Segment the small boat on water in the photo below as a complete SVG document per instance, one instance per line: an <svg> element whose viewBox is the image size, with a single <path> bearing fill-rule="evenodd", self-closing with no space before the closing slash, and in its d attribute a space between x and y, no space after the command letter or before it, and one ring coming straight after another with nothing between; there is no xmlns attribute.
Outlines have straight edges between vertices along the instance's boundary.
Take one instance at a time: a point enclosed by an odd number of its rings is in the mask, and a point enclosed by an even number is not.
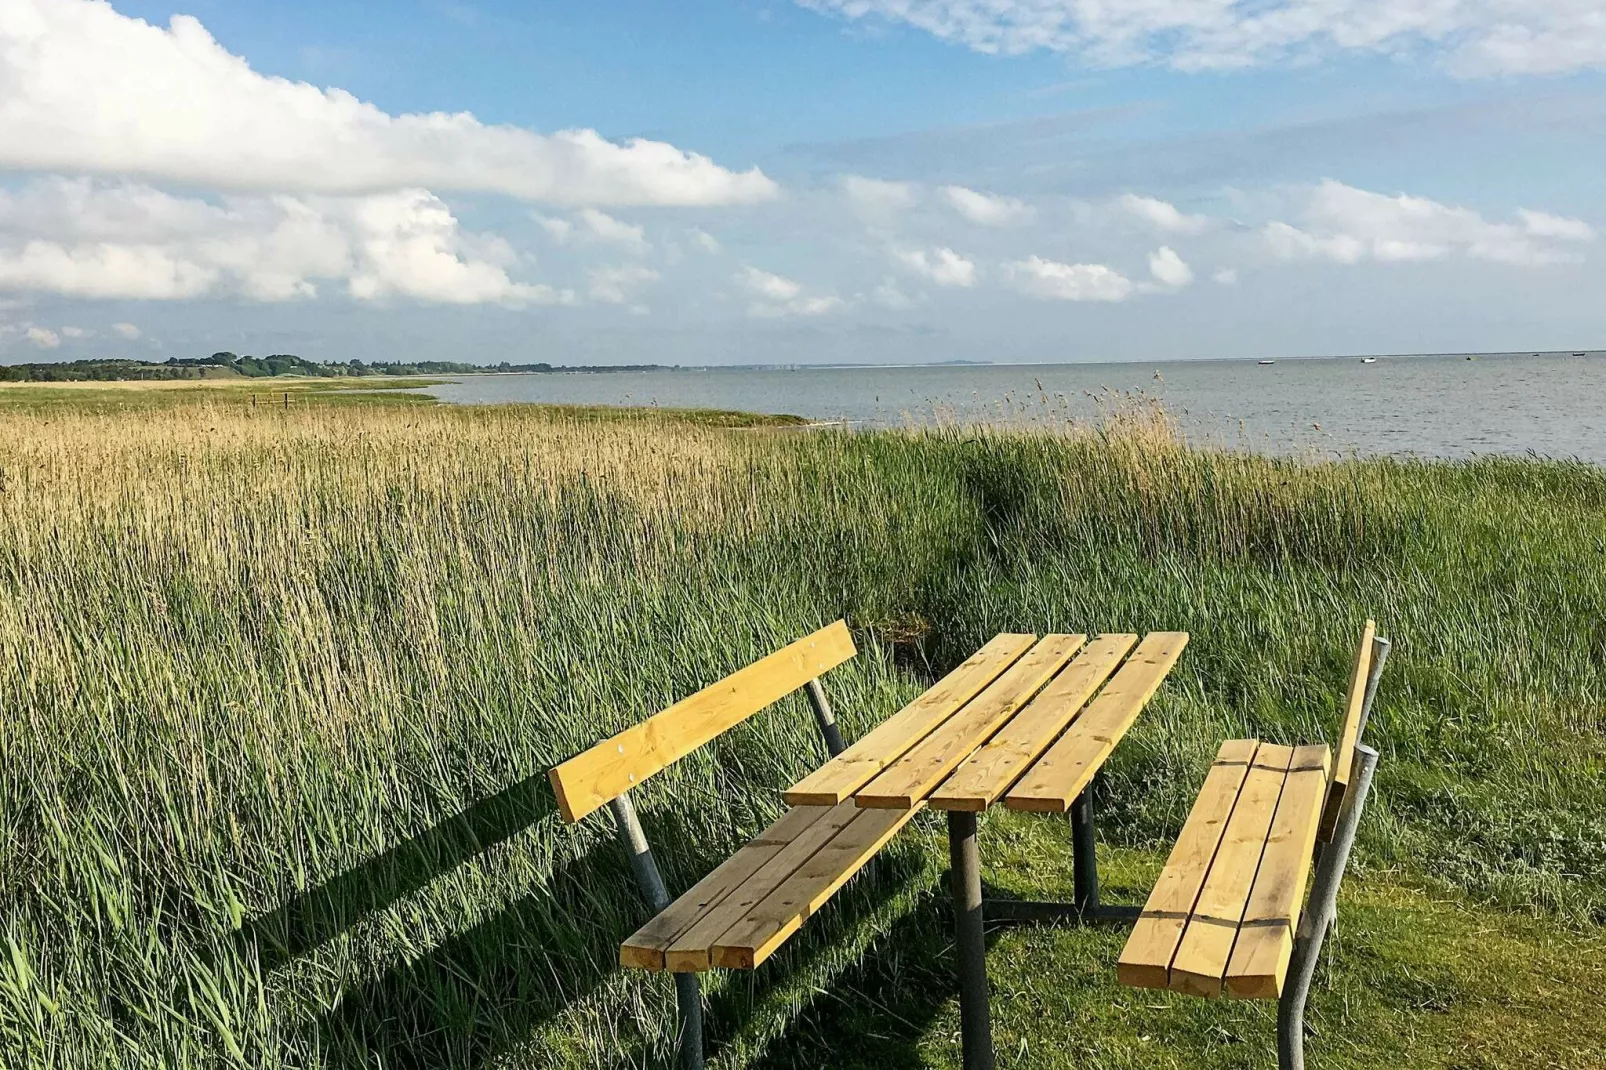
<svg viewBox="0 0 1606 1070"><path fill-rule="evenodd" d="M1584 357L1588 353L1581 351L1579 352L1574 352L1572 355L1576 357Z"/></svg>
<svg viewBox="0 0 1606 1070"><path fill-rule="evenodd" d="M1273 365L1277 362L1273 359L1264 359L1257 362L1261 365Z"/></svg>
<svg viewBox="0 0 1606 1070"><path fill-rule="evenodd" d="M1360 360L1364 364L1371 364L1376 362L1378 358L1374 357L1364 357Z"/></svg>

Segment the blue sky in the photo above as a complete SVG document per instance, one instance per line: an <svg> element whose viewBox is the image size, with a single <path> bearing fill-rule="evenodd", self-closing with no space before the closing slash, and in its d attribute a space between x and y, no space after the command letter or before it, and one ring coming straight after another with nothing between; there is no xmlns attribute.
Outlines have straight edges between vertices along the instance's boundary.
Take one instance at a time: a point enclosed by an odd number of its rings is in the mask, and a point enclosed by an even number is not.
<svg viewBox="0 0 1606 1070"><path fill-rule="evenodd" d="M1597 0L1254 0L1160 0L1110 13L1081 0L770 0L691 3L173 3L11 0L0 11L0 361L286 351L322 358L708 363L761 361L1090 360L1605 346L1606 11Z"/></svg>

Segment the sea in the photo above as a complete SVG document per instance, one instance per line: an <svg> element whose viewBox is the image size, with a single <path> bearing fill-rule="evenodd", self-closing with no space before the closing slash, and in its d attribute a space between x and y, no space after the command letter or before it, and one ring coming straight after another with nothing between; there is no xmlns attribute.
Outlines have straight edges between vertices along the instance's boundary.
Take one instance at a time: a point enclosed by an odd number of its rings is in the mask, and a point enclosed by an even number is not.
<svg viewBox="0 0 1606 1070"><path fill-rule="evenodd" d="M1092 424L1115 413L1160 408L1188 441L1198 445L1314 457L1381 455L1456 458L1495 454L1541 456L1606 464L1606 352L1584 354L1506 354L1278 359L1275 363L1241 360L1053 364L698 368L633 372L565 372L468 376L428 389L443 401L461 404L547 403L717 409L800 416L814 422L869 428L951 424L1047 425Z"/></svg>

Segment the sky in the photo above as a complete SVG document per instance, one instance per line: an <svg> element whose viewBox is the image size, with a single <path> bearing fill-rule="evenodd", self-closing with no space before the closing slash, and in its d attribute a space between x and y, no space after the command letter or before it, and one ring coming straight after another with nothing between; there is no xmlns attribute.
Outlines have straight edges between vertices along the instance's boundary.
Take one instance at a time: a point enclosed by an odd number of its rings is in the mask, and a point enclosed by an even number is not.
<svg viewBox="0 0 1606 1070"><path fill-rule="evenodd" d="M1606 0L707 0L550 3L510 0L276 0L271 4L202 0L0 0L0 361L291 353L314 359L670 364L1132 360L1606 348Z"/></svg>

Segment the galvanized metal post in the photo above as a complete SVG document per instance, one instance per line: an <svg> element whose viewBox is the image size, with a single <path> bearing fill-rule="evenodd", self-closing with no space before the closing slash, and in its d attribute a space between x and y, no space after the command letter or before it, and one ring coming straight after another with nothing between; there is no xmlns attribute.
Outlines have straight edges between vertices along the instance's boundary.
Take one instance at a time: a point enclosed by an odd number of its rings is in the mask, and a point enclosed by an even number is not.
<svg viewBox="0 0 1606 1070"><path fill-rule="evenodd" d="M628 793L615 797L609 804L636 879L654 914L668 907L671 901ZM696 973L675 973L674 978L681 1025L678 1041L679 1063L683 1070L700 1070L704 1067L702 1013L700 986Z"/></svg>
<svg viewBox="0 0 1606 1070"><path fill-rule="evenodd" d="M1318 862L1308 905L1301 919L1288 974L1278 1008L1278 1046L1280 1070L1304 1070L1304 1016L1308 995L1325 938L1336 917L1337 895L1357 831L1360 817L1370 792L1379 752L1365 745L1357 745L1356 750L1357 765L1353 782L1332 841L1322 853Z"/></svg>
<svg viewBox="0 0 1606 1070"><path fill-rule="evenodd" d="M1073 840L1073 860L1074 904L1078 913L1087 921L1092 921L1099 911L1099 884L1096 853L1096 831L1094 805L1091 798L1092 788L1091 782L1071 804L1069 815Z"/></svg>
<svg viewBox="0 0 1606 1070"><path fill-rule="evenodd" d="M1373 647L1373 655L1363 701L1360 729L1356 740L1363 738L1368 725L1380 678L1392 646L1390 639L1379 636L1374 638Z"/></svg>
<svg viewBox="0 0 1606 1070"><path fill-rule="evenodd" d="M818 678L813 678L807 682L806 689L815 713L819 728L824 738L830 755L834 757L842 753L845 745L833 712Z"/></svg>
<svg viewBox="0 0 1606 1070"><path fill-rule="evenodd" d="M962 1063L964 1070L994 1070L994 1057L991 1038L989 998L986 974L984 921L977 840L977 814L969 811L949 811L950 881L954 907L961 1019Z"/></svg>

